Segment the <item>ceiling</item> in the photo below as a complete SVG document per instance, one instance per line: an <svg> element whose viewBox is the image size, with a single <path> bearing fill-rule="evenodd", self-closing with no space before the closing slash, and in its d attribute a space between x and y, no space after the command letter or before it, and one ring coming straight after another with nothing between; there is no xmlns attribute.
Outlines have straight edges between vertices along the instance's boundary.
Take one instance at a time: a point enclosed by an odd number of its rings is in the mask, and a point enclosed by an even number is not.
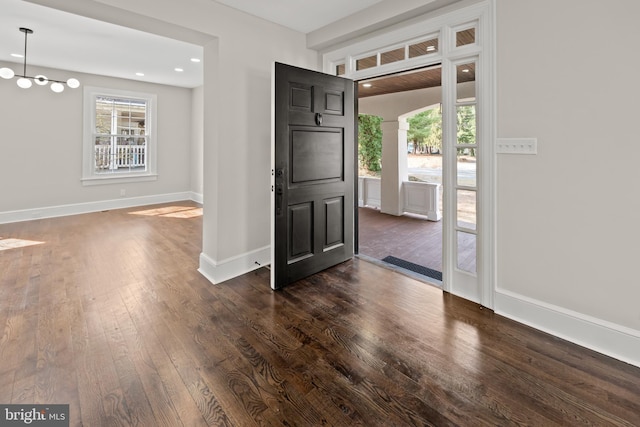
<svg viewBox="0 0 640 427"><path fill-rule="evenodd" d="M202 63L193 63L190 58L202 58L202 47L195 45L87 18L20 0L0 0L0 61L15 62L20 64L12 67L16 73L22 74L23 58L12 58L11 54L24 52L24 33L19 31L20 26L30 28L35 32L28 36L27 65L27 75L34 75L28 71L31 65L151 82L182 87L196 87L202 85ZM46 77L64 81L70 77L69 72L62 75L52 73ZM182 68L183 72L177 72L174 68ZM136 73L145 73L137 77Z"/></svg>
<svg viewBox="0 0 640 427"><path fill-rule="evenodd" d="M441 70L441 66L437 65L390 75L359 81L358 94L358 98L363 98L380 95L410 91L434 87L438 87L442 85ZM456 82L461 83L475 81L475 64L470 63L458 67Z"/></svg>
<svg viewBox="0 0 640 427"><path fill-rule="evenodd" d="M306 34L379 3L384 0L265 0L213 0L220 3Z"/></svg>
<svg viewBox="0 0 640 427"><path fill-rule="evenodd" d="M88 18L20 0L0 0L0 61L18 63L12 67L17 74L22 74L23 59L10 56L24 52L24 33L18 31L20 27L30 28L35 32L28 36L27 75L35 75L28 70L32 66L38 66L191 88L202 85L202 63L193 63L190 58L202 58L202 50L200 46L175 40ZM381 0L325 0L321 1L303 0L211 0L304 33L309 32L380 2ZM72 76L66 75L49 75L50 79L65 80ZM179 73L176 68L184 70Z"/></svg>
<svg viewBox="0 0 640 427"><path fill-rule="evenodd" d="M37 66L191 88L202 85L203 62L192 62L192 58L202 59L202 47L192 44L80 16L21 0L0 0L0 61L17 63L12 67L17 74L22 74L23 59L10 56L24 52L24 33L19 31L20 26L34 30L28 37L27 75L35 75L28 67ZM361 11L385 0L324 0L320 1L304 0L211 0L304 33L308 33L345 17ZM398 91L398 84L405 84L406 90L411 90L426 84L434 85L439 81L425 72L380 79L367 93L371 95ZM60 70L61 75L48 75L49 79L64 80L73 76ZM361 95L366 96L361 88Z"/></svg>

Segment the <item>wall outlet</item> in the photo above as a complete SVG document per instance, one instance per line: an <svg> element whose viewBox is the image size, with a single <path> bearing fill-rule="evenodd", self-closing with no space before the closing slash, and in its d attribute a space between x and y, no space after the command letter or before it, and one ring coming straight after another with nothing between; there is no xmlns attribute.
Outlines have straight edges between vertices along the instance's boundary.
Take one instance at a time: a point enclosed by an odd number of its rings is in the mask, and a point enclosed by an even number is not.
<svg viewBox="0 0 640 427"><path fill-rule="evenodd" d="M120 196L122 197L126 196L126 191L125 189L121 189L120 192Z"/></svg>

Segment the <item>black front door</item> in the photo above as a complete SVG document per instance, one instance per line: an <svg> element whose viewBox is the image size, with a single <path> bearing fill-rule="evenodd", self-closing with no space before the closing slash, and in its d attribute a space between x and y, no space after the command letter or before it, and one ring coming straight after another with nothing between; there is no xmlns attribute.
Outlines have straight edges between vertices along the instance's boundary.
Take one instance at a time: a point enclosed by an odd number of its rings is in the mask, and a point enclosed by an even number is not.
<svg viewBox="0 0 640 427"><path fill-rule="evenodd" d="M275 67L275 135L274 168L272 249L273 253L271 288L276 289L349 259L353 256L354 223L354 134L355 130L354 103L354 84L351 80L277 63Z"/></svg>

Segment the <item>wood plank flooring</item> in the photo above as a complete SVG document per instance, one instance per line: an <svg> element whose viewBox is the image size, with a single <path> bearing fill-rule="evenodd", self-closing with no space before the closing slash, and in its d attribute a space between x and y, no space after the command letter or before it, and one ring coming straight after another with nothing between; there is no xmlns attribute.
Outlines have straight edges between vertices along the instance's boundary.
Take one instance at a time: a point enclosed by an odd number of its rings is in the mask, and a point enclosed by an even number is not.
<svg viewBox="0 0 640 427"><path fill-rule="evenodd" d="M358 208L359 220L359 253L381 261L385 256L391 256L442 272L442 221L435 222L419 217L406 215L402 216L395 216L382 213L378 210L370 208Z"/></svg>
<svg viewBox="0 0 640 427"><path fill-rule="evenodd" d="M274 293L269 288L269 271L263 268L219 285L212 285L196 271L201 247L202 220L193 202L175 204L0 225L0 239L17 238L45 243L0 251L0 403L70 403L71 426L334 426L477 425L496 426L636 426L640 425L640 369L582 348L508 320L426 284L356 258Z"/></svg>

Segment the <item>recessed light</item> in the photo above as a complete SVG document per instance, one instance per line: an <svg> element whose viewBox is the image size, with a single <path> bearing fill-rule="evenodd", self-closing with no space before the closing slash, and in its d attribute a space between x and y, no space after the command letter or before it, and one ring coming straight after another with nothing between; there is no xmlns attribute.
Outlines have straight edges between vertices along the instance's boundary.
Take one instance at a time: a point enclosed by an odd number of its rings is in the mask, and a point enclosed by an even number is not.
<svg viewBox="0 0 640 427"><path fill-rule="evenodd" d="M17 58L23 58L24 56L25 55L14 53L12 53L11 56Z"/></svg>
<svg viewBox="0 0 640 427"><path fill-rule="evenodd" d="M202 61L198 58L191 58L191 62L198 63L199 63Z"/></svg>
<svg viewBox="0 0 640 427"><path fill-rule="evenodd" d="M464 68L466 69L462 69L463 74L464 73L466 73L470 72L470 69Z"/></svg>
<svg viewBox="0 0 640 427"><path fill-rule="evenodd" d="M364 82L363 87L368 88L372 87L372 84L370 83L365 83Z"/></svg>
<svg viewBox="0 0 640 427"><path fill-rule="evenodd" d="M141 72L137 72L136 75L136 76L140 76L141 77L145 75L145 74Z"/></svg>
<svg viewBox="0 0 640 427"><path fill-rule="evenodd" d="M185 71L181 68L175 68L174 70L177 72L182 72Z"/></svg>
<svg viewBox="0 0 640 427"><path fill-rule="evenodd" d="M436 49L436 47L434 46L428 46L427 49L427 51L435 51Z"/></svg>

